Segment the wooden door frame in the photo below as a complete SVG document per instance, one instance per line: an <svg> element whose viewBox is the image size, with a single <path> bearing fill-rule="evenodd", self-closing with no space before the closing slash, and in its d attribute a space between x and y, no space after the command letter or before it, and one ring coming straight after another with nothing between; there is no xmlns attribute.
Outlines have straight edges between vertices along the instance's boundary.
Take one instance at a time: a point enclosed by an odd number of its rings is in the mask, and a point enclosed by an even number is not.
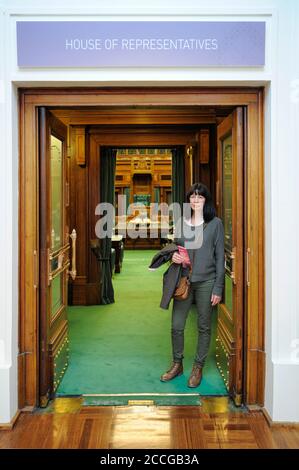
<svg viewBox="0 0 299 470"><path fill-rule="evenodd" d="M246 148L244 166L244 208L245 222L244 233L245 277L244 336L243 340L244 360L244 402L248 405L264 405L265 367L265 320L264 291L265 287L264 274L264 244L265 240L264 219L264 173L263 124L263 88L171 87L128 87L130 88L76 88L26 89L20 90L20 154L19 177L19 342L18 366L19 380L19 408L34 407L38 405L39 361L39 314L38 310L39 302L39 261L38 214L39 204L38 193L39 189L38 172L38 126L37 114L39 106L55 107L82 106L109 106L113 107L126 106L174 106L178 107L191 106L245 106L247 118Z"/></svg>

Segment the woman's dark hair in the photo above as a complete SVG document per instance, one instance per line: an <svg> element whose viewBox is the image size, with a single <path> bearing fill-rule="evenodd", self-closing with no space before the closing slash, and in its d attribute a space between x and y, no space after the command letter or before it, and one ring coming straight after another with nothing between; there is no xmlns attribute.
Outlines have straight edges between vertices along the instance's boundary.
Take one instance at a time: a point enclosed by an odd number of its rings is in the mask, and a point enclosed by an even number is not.
<svg viewBox="0 0 299 470"><path fill-rule="evenodd" d="M203 217L205 222L209 222L211 220L216 216L216 212L212 199L211 194L207 187L204 184L200 183L194 183L190 188L186 195L186 201L189 205L190 203L190 196L193 194L202 195L205 199L205 203L203 209ZM191 210L191 217L193 214L193 210L190 206Z"/></svg>

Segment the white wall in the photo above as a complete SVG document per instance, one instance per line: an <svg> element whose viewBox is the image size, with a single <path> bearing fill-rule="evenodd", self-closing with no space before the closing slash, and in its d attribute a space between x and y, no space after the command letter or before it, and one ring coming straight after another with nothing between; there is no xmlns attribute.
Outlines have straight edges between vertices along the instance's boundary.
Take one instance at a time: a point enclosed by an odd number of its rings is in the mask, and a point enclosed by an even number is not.
<svg viewBox="0 0 299 470"><path fill-rule="evenodd" d="M17 336L18 314L18 203L17 199L18 191L18 155L17 151L18 143L16 137L12 138L18 131L17 121L18 117L17 110L16 96L13 92L13 87L9 79L7 68L3 67L7 55L5 31L7 25L1 13L0 18L0 55L1 59L0 76L0 128L1 142L0 165L1 169L0 178L0 211L2 219L0 237L0 258L1 262L0 281L0 411L0 422L9 422L16 412L17 408ZM12 120L12 109L16 111Z"/></svg>
<svg viewBox="0 0 299 470"><path fill-rule="evenodd" d="M266 85L265 117L266 239L266 393L265 408L274 421L299 421L299 352L296 357L295 347L299 348L298 294L299 278L298 269L299 261L297 244L298 220L291 221L291 216L298 213L296 206L299 194L299 187L297 183L298 165L296 142L298 132L299 82L298 56L299 44L299 2L295 0L236 0L228 2L221 0L188 0L182 1L172 0L141 2L136 0L101 2L94 0L74 0L0 0L1 15L0 24L0 125L1 144L0 206L3 219L0 242L0 423L9 422L17 410L17 373L18 277L17 273L18 237L18 146L16 86L119 85L234 85ZM16 46L15 21L23 19L65 19L127 19L145 19L157 20L194 19L251 20L262 19L266 21L266 64L265 68L219 69L215 68L191 69L115 69L19 70L16 63Z"/></svg>
<svg viewBox="0 0 299 470"><path fill-rule="evenodd" d="M266 197L267 205L266 217L268 222L266 244L267 287L266 292L267 315L266 342L267 361L266 388L266 400L265 407L274 421L299 421L299 314L298 291L299 284L298 217L298 205L299 187L297 179L298 171L298 159L297 140L299 125L298 117L299 101L299 62L295 59L299 45L299 2L289 1L280 8L278 21L279 23L275 70L273 73L271 105L272 109L271 122L271 144L267 147L266 158L270 146L270 165L266 161L266 175L270 175L267 184L271 185L269 193Z"/></svg>

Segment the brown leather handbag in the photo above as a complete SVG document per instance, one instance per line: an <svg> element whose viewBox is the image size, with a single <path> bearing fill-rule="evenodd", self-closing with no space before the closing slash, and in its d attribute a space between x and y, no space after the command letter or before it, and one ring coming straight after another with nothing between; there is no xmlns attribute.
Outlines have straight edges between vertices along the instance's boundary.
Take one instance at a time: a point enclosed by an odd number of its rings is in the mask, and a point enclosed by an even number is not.
<svg viewBox="0 0 299 470"><path fill-rule="evenodd" d="M188 276L182 276L180 279L179 283L174 292L173 297L176 300L184 300L188 298L191 288L191 281L190 281L192 269L191 267Z"/></svg>

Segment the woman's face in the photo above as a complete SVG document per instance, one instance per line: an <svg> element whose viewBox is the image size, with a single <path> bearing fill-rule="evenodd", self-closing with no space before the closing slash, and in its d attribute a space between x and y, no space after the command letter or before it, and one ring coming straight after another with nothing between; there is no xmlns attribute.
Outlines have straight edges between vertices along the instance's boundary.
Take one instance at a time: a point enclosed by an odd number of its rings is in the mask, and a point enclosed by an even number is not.
<svg viewBox="0 0 299 470"><path fill-rule="evenodd" d="M191 208L195 211L202 211L205 203L205 197L201 195L194 193L190 195L190 204Z"/></svg>

